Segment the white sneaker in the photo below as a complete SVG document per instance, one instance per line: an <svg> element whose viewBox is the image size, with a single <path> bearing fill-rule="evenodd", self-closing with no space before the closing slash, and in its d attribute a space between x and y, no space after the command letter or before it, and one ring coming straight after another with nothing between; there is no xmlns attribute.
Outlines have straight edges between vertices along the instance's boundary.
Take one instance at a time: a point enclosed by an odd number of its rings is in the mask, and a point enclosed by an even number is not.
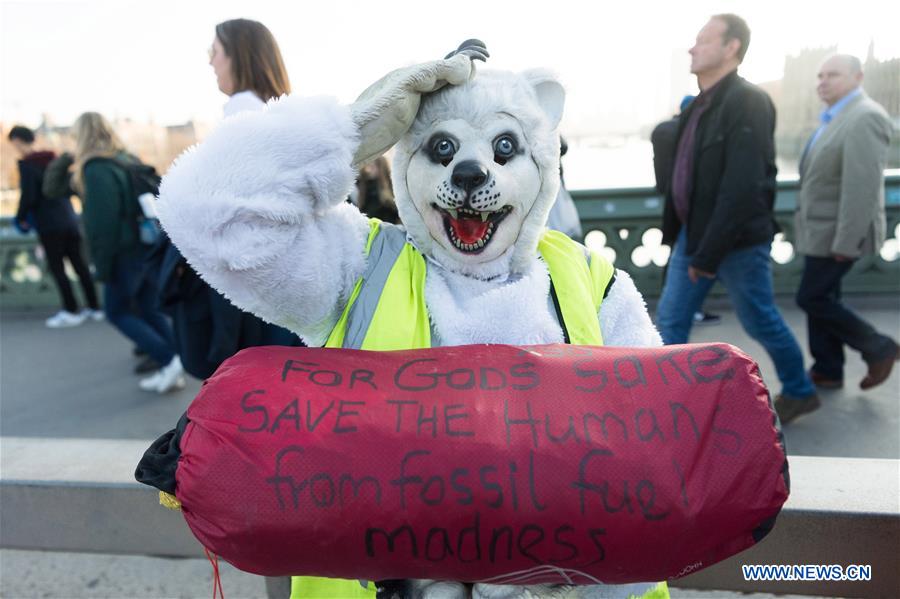
<svg viewBox="0 0 900 599"><path fill-rule="evenodd" d="M162 371L161 369L154 372L151 376L143 378L139 382L139 386L141 390L148 391L154 391L158 388L161 375Z"/></svg>
<svg viewBox="0 0 900 599"><path fill-rule="evenodd" d="M186 384L183 374L183 368L179 357L175 356L170 362L151 376L141 380L138 385L142 390L149 391L153 391L162 394L175 390L183 388Z"/></svg>
<svg viewBox="0 0 900 599"><path fill-rule="evenodd" d="M84 317L85 321L89 319L97 322L105 320L105 313L101 310L85 309L82 310L80 314Z"/></svg>
<svg viewBox="0 0 900 599"><path fill-rule="evenodd" d="M85 318L83 315L61 310L53 316L49 318L45 321L46 326L50 328L62 328L79 326L84 322Z"/></svg>

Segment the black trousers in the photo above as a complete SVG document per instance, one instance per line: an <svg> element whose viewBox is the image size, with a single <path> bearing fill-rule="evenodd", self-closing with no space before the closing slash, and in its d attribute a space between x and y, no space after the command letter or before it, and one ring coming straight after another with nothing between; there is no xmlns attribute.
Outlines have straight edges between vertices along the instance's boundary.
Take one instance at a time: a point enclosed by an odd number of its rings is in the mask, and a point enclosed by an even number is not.
<svg viewBox="0 0 900 599"><path fill-rule="evenodd" d="M809 348L814 360L813 370L830 379L843 380L844 344L859 352L866 362L882 359L894 351L894 340L877 332L873 327L841 302L841 283L844 276L853 266L853 261L839 262L830 257L806 256L802 278L796 297L796 302L807 314Z"/></svg>
<svg viewBox="0 0 900 599"><path fill-rule="evenodd" d="M93 279L82 253L82 239L80 233L76 230L65 230L48 232L39 234L39 240L45 251L49 269L59 292L64 310L74 313L78 311L78 305L69 280L65 272L64 258L68 259L79 280L88 307L95 310L100 309Z"/></svg>

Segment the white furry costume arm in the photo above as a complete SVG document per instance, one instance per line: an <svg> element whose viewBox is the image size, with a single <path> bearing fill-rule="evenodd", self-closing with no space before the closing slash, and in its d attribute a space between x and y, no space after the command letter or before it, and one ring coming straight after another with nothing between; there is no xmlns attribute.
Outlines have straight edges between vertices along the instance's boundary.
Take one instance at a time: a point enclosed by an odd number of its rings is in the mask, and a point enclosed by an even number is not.
<svg viewBox="0 0 900 599"><path fill-rule="evenodd" d="M605 346L653 347L662 345L661 337L651 320L644 300L628 273L617 269L616 278L607 297L602 303L599 316Z"/></svg>
<svg viewBox="0 0 900 599"><path fill-rule="evenodd" d="M226 120L205 142L182 155L163 179L158 204L159 219L173 242L202 277L239 307L296 332L310 345L320 345L335 323L356 279L363 271L368 222L356 208L344 202L357 175L351 165L359 134L351 119L350 110L331 99L287 97L269 104L266 111L242 113Z"/></svg>

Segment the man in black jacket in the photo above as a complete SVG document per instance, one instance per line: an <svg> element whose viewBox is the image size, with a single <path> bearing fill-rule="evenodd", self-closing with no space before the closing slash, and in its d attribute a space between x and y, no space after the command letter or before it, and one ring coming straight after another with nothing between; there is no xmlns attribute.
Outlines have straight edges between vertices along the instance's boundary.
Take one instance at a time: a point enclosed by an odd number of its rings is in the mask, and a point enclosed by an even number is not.
<svg viewBox="0 0 900 599"><path fill-rule="evenodd" d="M714 15L701 30L691 51L691 72L696 75L701 93L680 116L671 184L664 211L663 241L672 247L666 281L657 311L657 324L665 344L687 343L694 315L716 279L726 287L744 329L765 347L774 363L783 388L775 403L784 423L820 405L813 386L804 368L801 349L775 306L771 280L770 245L776 229L773 213L776 174L774 141L775 109L768 95L736 74L747 49L751 33L744 20L733 14Z"/></svg>
<svg viewBox="0 0 900 599"><path fill-rule="evenodd" d="M668 194L670 188L672 171L675 157L675 151L678 131L679 117L677 116L659 123L653 130L651 134L651 142L653 150L653 163L657 191L664 197ZM701 309L694 314L693 320L695 325L712 325L721 323L721 316L707 312ZM686 95L681 102L679 113L684 111L694 99L694 95Z"/></svg>
<svg viewBox="0 0 900 599"><path fill-rule="evenodd" d="M10 130L8 137L20 156L18 164L19 170L21 195L15 219L19 229L23 231L35 228L46 256L48 267L60 293L63 309L46 321L47 326L53 328L77 326L87 318L99 320L104 316L100 310L93 279L82 253L82 241L77 218L68 195L45 196L42 187L45 169L56 156L52 151L34 151L35 135L29 128L17 124ZM78 312L78 305L64 267L64 258L68 259L80 281L88 308L83 312Z"/></svg>

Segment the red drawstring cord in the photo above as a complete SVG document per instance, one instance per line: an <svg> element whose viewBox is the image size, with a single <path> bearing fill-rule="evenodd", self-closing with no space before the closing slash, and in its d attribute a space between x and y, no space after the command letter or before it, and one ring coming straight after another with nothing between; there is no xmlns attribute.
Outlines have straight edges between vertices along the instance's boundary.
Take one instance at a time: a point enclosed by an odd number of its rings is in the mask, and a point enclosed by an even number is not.
<svg viewBox="0 0 900 599"><path fill-rule="evenodd" d="M221 599L225 599L221 581L218 560L218 556L212 553L204 547L205 553L213 568L213 599L217 599L218 596Z"/></svg>

